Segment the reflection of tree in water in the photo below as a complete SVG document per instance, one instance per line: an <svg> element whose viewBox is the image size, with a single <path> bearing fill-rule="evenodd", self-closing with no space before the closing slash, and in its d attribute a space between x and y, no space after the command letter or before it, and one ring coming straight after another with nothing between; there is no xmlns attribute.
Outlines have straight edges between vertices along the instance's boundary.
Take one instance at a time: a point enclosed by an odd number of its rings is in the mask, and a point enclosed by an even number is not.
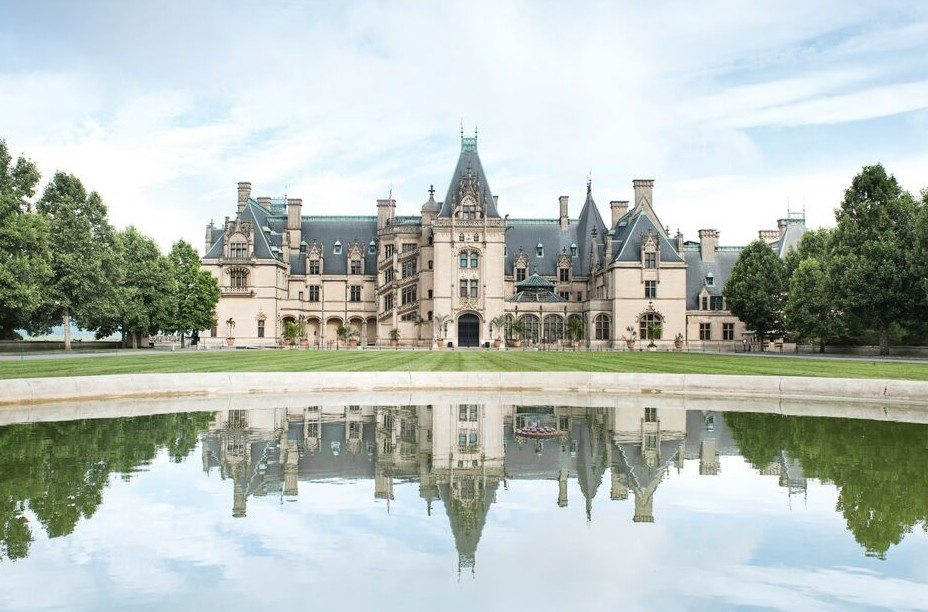
<svg viewBox="0 0 928 612"><path fill-rule="evenodd" d="M180 462L195 448L200 433L208 426L212 415L208 413L155 415L135 418L101 419L62 422L19 424L0 428L0 560L25 558L28 554L34 536L26 512L31 511L50 537L66 536L73 531L79 519L92 517L102 501L102 491L112 474L121 474L125 480L140 466L149 463L160 449L166 449L173 462Z"/></svg>
<svg viewBox="0 0 928 612"><path fill-rule="evenodd" d="M725 418L746 460L759 469L770 463L782 451L799 460L806 476L834 483L840 489L837 510L842 512L855 539L869 554L883 558L887 550L919 525L928 533L928 432L927 425L871 421L806 417L785 417L771 414L727 413Z"/></svg>

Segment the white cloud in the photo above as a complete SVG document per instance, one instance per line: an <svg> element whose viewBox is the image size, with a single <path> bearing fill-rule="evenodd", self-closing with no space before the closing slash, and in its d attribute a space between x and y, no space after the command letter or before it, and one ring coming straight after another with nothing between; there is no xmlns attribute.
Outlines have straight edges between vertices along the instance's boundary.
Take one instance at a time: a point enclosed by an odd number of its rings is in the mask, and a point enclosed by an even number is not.
<svg viewBox="0 0 928 612"><path fill-rule="evenodd" d="M736 222L732 240L773 224L798 183L811 206L835 207L832 173L840 166L845 186L860 164L848 151L822 148L799 174L786 158L772 156L752 127L841 125L926 108L928 92L920 77L926 70L928 17L922 8L870 2L783 2L768 6L717 0L704 3L541 5L525 2L449 4L363 2L341 5L288 2L256 4L207 3L190 7L82 6L80 30L63 28L70 12L42 21L48 31L40 48L28 29L0 30L21 52L12 64L0 65L0 137L38 162L46 177L57 169L73 172L104 196L116 226L135 224L166 248L180 236L201 247L204 224L234 212L235 182L250 179L257 194L302 196L307 213L375 214L374 202L392 187L402 215L416 213L432 183L442 198L456 157L458 120L480 127L481 156L504 212L517 216L554 215L559 194L582 200L588 172L605 216L608 200L629 198L631 178L656 178L660 197L676 206L659 211L663 220L693 236L699 227ZM915 163L889 140L872 142L869 149L903 167ZM693 185L725 174L737 188L729 194L694 191ZM776 200L742 216L743 200Z"/></svg>

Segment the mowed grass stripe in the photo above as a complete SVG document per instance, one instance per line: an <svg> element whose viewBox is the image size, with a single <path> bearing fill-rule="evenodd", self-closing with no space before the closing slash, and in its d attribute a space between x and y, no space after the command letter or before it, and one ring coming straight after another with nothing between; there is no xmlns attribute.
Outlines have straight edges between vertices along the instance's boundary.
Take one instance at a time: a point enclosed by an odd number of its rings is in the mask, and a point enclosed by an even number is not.
<svg viewBox="0 0 928 612"><path fill-rule="evenodd" d="M487 351L442 350L438 351L383 351L361 350L333 351L268 351L236 350L232 351L190 352L105 355L70 359L42 359L0 362L0 379L144 373L220 372L391 371L576 371L603 372L764 375L915 380L928 380L928 364L919 362L888 362L870 359L820 359L722 354L674 353Z"/></svg>

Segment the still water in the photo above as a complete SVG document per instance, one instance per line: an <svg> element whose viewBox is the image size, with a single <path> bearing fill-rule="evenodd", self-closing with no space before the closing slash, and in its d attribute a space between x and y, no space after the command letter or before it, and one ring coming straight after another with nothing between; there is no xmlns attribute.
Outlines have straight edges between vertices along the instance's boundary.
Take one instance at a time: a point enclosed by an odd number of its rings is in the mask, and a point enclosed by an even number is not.
<svg viewBox="0 0 928 612"><path fill-rule="evenodd" d="M214 610L315 609L458 610L521 608L539 610L928 609L928 424L710 411L645 405L629 409L481 404L422 406L302 406L15 424L0 427L0 608L10 610Z"/></svg>

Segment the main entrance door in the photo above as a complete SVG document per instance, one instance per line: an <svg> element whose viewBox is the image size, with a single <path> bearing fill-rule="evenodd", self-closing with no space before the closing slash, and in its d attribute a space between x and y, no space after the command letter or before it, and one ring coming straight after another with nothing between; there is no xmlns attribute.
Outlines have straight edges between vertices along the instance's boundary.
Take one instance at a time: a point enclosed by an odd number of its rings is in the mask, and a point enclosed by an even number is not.
<svg viewBox="0 0 928 612"><path fill-rule="evenodd" d="M458 320L458 345L462 347L475 347L479 345L479 318L473 314L462 314Z"/></svg>

